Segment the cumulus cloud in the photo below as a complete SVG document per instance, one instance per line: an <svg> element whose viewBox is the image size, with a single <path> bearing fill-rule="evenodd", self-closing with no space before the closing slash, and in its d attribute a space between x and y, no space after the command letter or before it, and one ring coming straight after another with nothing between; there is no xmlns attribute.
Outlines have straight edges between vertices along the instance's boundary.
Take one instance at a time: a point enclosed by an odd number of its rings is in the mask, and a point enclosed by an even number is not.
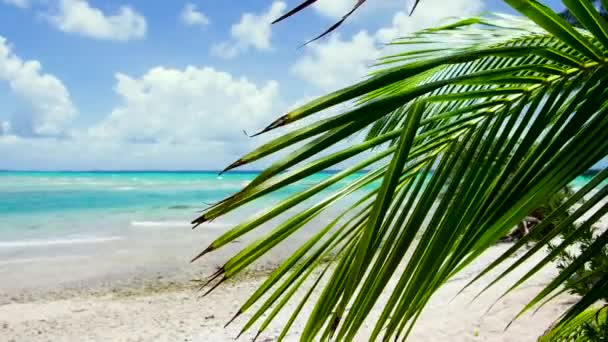
<svg viewBox="0 0 608 342"><path fill-rule="evenodd" d="M36 60L23 60L13 53L5 38L0 37L0 81L6 82L13 93L27 105L28 112L22 114L27 117L32 133L39 135L61 135L76 116L77 112L72 103L69 92L59 79L50 74L43 73L41 63ZM5 135L10 130L11 124L5 121L2 125L2 131Z"/></svg>
<svg viewBox="0 0 608 342"><path fill-rule="evenodd" d="M379 30L376 34L377 39L382 43L388 42L402 35L430 27L448 18L464 17L475 15L481 12L483 8L483 0L454 0L450 1L440 0L428 0L421 1L412 16L404 12L400 11L394 15L391 26Z"/></svg>
<svg viewBox="0 0 608 342"><path fill-rule="evenodd" d="M2 0L2 2L6 4L15 6L21 8L27 8L29 5L29 0Z"/></svg>
<svg viewBox="0 0 608 342"><path fill-rule="evenodd" d="M1 122L0 123L0 135L9 135L11 132L11 125L9 121L3 121Z"/></svg>
<svg viewBox="0 0 608 342"><path fill-rule="evenodd" d="M412 4L412 1L404 0L375 0L365 2L349 19L349 21L357 20L358 17L370 16L373 13L377 13L388 10L392 13L396 11L408 11ZM322 16L335 20L342 18L345 14L354 8L358 1L359 0L318 0L312 6L315 11Z"/></svg>
<svg viewBox="0 0 608 342"><path fill-rule="evenodd" d="M252 48L261 51L267 51L271 49L271 37L272 31L271 26L271 22L282 14L286 7L285 1L275 1L266 12L260 14L248 13L243 14L239 22L233 25L230 32L231 40L217 44L212 47L212 53L218 57L227 58L233 58L244 52Z"/></svg>
<svg viewBox="0 0 608 342"><path fill-rule="evenodd" d="M1 168L20 169L63 170L67 169L94 170L105 169L124 170L161 169L167 170L206 169L217 169L234 161L238 154L228 152L225 144L218 142L208 142L177 145L168 143L146 144L128 144L118 141L95 140L86 135L77 135L69 139L52 139L48 138L30 139L9 135L5 136L0 135L0 154L2 158Z"/></svg>
<svg viewBox="0 0 608 342"><path fill-rule="evenodd" d="M126 6L122 6L115 14L107 14L97 8L92 7L86 0L60 0L57 8L55 12L47 15L49 22L58 29L64 32L76 34L87 37L106 40L126 41L145 38L147 28L146 19L140 14L130 7Z"/></svg>
<svg viewBox="0 0 608 342"><path fill-rule="evenodd" d="M117 73L115 91L122 99L122 104L118 107L101 123L92 129L92 135L99 138L139 143L159 143L186 144L205 141L226 142L236 141L245 137L241 130L252 131L261 128L261 123L266 123L274 116L279 100L279 87L277 82L270 81L260 87L244 78L235 78L231 74L208 67L201 68L190 66L182 70L157 67L150 70L141 77L137 78Z"/></svg>
<svg viewBox="0 0 608 342"><path fill-rule="evenodd" d="M460 17L478 14L483 8L483 0L454 0L450 1L440 0L423 0L412 16L403 11L398 12L394 15L391 25L380 29L374 35L362 30L348 39L344 39L338 34L334 34L328 39L316 42L307 46L306 54L298 59L292 67L291 72L302 79L315 86L326 91L331 90L344 86L364 77L369 71L369 65L382 54L381 45L402 35L431 26L449 17ZM345 7L348 1L339 0L334 6L338 7L341 2ZM407 9L411 6L410 0Z"/></svg>
<svg viewBox="0 0 608 342"><path fill-rule="evenodd" d="M327 41L309 46L306 55L302 57L292 66L291 71L302 79L323 90L330 90L353 82L359 79L369 71L369 65L378 57L380 52L376 45L376 39L365 31L361 31L353 36L350 40L344 40L340 34L333 34Z"/></svg>
<svg viewBox="0 0 608 342"><path fill-rule="evenodd" d="M87 129L70 131L69 135L62 139L43 137L35 139L12 135L10 126L3 126L0 120L0 153L4 165L18 169L216 169L229 164L268 137L253 139L243 134L243 130L252 133L262 128L283 112L287 107L280 97L279 84L275 81L258 83L209 67L188 66L180 69L157 67L150 69L142 75L136 76L118 73L114 89L121 101L101 120Z"/></svg>
<svg viewBox="0 0 608 342"><path fill-rule="evenodd" d="M210 24L210 20L205 14L198 10L196 5L191 3L187 3L182 10L180 17L180 21L184 24L188 26L205 26Z"/></svg>
<svg viewBox="0 0 608 342"><path fill-rule="evenodd" d="M312 6L315 10L324 16L332 18L339 18L352 9L356 2L356 0L319 0Z"/></svg>

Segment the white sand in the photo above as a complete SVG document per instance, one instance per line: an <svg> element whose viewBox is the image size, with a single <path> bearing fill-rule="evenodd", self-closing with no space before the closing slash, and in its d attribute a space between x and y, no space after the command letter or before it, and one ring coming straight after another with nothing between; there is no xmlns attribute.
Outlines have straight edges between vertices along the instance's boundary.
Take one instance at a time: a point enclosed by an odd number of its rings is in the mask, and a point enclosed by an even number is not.
<svg viewBox="0 0 608 342"><path fill-rule="evenodd" d="M0 340L5 341L224 341L233 340L244 323L246 315L227 329L222 327L262 280L259 276L245 279L228 283L206 298L198 299L199 292L189 288L179 287L158 291L138 292L132 295L116 294L97 295L83 294L65 299L48 298L22 303L11 303L0 306ZM446 284L435 296L422 315L412 333L410 341L535 341L576 298L567 295L560 297L533 315L529 314L518 320L505 332L504 327L516 314L555 274L555 269L544 270L533 279L499 303L486 313L490 305L502 292L508 284L523 274L523 270L510 275L508 280L498 285L469 305L470 300L487 281L483 280L454 300L449 302L473 274L507 248L507 244L492 248L454 280ZM281 322L287 321L288 315L284 313L257 341L273 341L280 332ZM305 322L301 320L297 322L287 340L296 340ZM366 341L366 335L373 326L368 324L357 340ZM249 342L255 333L254 329L238 340Z"/></svg>

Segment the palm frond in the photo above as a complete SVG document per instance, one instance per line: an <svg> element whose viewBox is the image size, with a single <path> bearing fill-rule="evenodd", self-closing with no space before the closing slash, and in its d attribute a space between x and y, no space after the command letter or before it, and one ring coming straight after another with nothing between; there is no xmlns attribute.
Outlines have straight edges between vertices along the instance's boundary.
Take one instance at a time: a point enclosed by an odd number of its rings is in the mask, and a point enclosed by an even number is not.
<svg viewBox="0 0 608 342"><path fill-rule="evenodd" d="M424 30L392 42L393 48L404 48L404 52L384 57L367 80L317 99L280 117L261 133L278 129L343 103L352 103L352 108L334 116L313 122L269 142L236 161L229 169L273 155L283 155L242 190L205 211L193 224L197 225L219 217L325 169L355 158L350 166L235 227L208 246L200 256L215 250L312 199L316 201L286 218L276 228L235 255L215 275L220 282L229 279L330 208L341 207L347 198L359 198L326 226L313 227L314 234L278 268L239 310L238 316L260 304L244 327L249 329L268 313L259 330L263 331L299 289L309 288L282 335L284 336L306 302L315 303L300 338L307 340L332 336L339 340L353 340L374 306L381 302L381 293L388 296L369 339L405 337L436 290L483 253L538 206L608 155L608 32L596 9L578 1L564 1L583 28L576 28L548 8L533 0L507 0L524 18L504 15L464 19L442 27ZM602 203L608 196L608 170L603 170L586 186L575 192L565 203L548 216L571 212L570 219L582 221L583 228L601 219L608 210ZM607 286L605 278L565 314L557 327L567 324L596 301ZM528 310L558 293L571 268L548 285L523 309ZM543 250L562 228L559 224L508 269L507 274ZM603 233L590 248L576 258L573 265L584 263L608 242L608 233ZM519 251L532 236L515 244L476 278L483 276ZM320 154L359 132L367 134L363 140L328 154ZM549 253L514 285L513 289L552 261ZM577 229L551 253L570 247L583 229ZM351 184L340 183L347 177L357 178ZM323 266L322 260L333 259L331 267ZM284 155L288 147L302 143Z"/></svg>
<svg viewBox="0 0 608 342"><path fill-rule="evenodd" d="M557 328L551 329L539 339L539 342L551 342L574 341L588 342L595 341L600 341L608 336L608 308L601 308L599 309L588 309L574 318L569 323Z"/></svg>

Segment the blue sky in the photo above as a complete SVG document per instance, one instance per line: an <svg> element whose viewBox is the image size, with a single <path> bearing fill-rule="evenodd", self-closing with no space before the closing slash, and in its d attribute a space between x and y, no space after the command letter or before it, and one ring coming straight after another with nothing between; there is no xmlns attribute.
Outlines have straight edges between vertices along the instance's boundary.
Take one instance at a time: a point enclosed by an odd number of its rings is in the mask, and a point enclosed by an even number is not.
<svg viewBox="0 0 608 342"><path fill-rule="evenodd" d="M274 1L212 0L184 1L113 0L0 0L0 126L0 169L219 169L261 141L246 138L241 130L254 131L296 104L359 79L365 74L367 65L380 54L381 43L397 35L434 24L440 17L473 15L480 12L511 11L499 0L425 0L412 18L404 14L411 2L404 0L376 0L367 5L335 35L298 50L298 45L326 28L352 4L353 0L320 0L319 5L292 20L271 27L268 22L298 2L294 0ZM557 1L546 1L552 8L563 8Z"/></svg>

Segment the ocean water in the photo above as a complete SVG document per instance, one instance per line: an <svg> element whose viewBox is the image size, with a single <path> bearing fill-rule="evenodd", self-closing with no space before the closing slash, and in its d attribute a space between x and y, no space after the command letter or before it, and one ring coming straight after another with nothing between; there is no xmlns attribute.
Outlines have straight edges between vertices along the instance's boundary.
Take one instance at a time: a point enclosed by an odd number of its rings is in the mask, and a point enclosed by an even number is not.
<svg viewBox="0 0 608 342"><path fill-rule="evenodd" d="M273 228L283 217L279 217L194 264L189 261L220 235L238 223L263 210L284 198L308 188L331 176L329 172L316 174L271 195L254 202L226 216L202 225L194 231L190 223L204 208L238 191L251 182L258 173L252 172L235 172L220 176L215 172L0 172L0 280L0 302L23 291L64 288L95 287L110 283L140 279L154 280L160 277L167 280L184 281L209 274L253 239ZM270 265L283 258L312 231L304 229L271 253L261 264ZM312 224L328 222L331 212L314 220ZM362 175L355 175L335 185L341 187ZM320 193L319 199L327 194ZM304 206L318 199L314 198Z"/></svg>
<svg viewBox="0 0 608 342"><path fill-rule="evenodd" d="M66 250L66 246L81 245L95 245L130 239L152 238L164 231L179 232L186 240L190 234L190 221L209 204L220 200L246 186L258 173L252 172L237 172L218 176L217 172L0 172L0 260L24 256L42 250L53 252L53 248ZM298 192L329 177L329 173L320 173L260 200L231 216L206 224L203 230L210 235L216 235L243 219L291 194ZM580 187L590 179L581 176L573 183L573 187ZM352 182L358 175L343 180L342 184Z"/></svg>
<svg viewBox="0 0 608 342"><path fill-rule="evenodd" d="M191 227L190 223L205 207L238 191L250 182L258 174L254 172L236 172L219 176L217 172L0 172L0 258L22 254L28 250L56 247L64 248L69 245L93 245L144 236L151 238L160 231L170 230L183 233L187 237ZM211 235L217 235L219 231L228 229L237 222L294 193L298 192L331 176L327 173L320 173L245 207L226 219L220 219L204 225L202 230ZM349 183L358 175L342 181Z"/></svg>
<svg viewBox="0 0 608 342"><path fill-rule="evenodd" d="M234 241L220 250L193 264L189 261L216 238L239 222L291 195L304 190L330 176L330 173L319 173L257 201L224 217L205 224L193 232L190 223L206 206L234 193L249 183L258 174L253 172L236 172L220 176L215 172L0 172L0 280L0 303L14 294L46 288L94 287L125 280L162 278L183 281L210 274L249 242L275 226L286 216L274 219L253 232ZM359 197L355 194L318 217L259 261L258 265L274 265L289 254L321 224L329 222L342 207ZM580 177L571 184L577 189L588 182L590 178ZM357 173L335 185L341 187L362 175ZM323 193L299 206L305 207L328 195Z"/></svg>

